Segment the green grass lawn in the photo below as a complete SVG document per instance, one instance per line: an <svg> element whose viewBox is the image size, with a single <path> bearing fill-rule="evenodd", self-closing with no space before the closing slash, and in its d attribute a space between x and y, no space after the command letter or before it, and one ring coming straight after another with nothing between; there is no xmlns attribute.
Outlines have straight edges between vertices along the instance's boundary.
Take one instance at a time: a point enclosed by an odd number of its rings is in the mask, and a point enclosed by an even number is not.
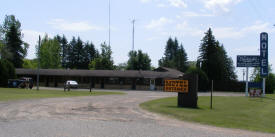
<svg viewBox="0 0 275 137"><path fill-rule="evenodd" d="M84 96L96 96L101 95L120 94L125 94L121 92L102 92L94 91L91 93L88 91L76 91L72 90L68 92L67 91L65 92L62 90L40 90L38 91L34 89L31 90L14 88L0 88L0 101L17 100L22 99L26 99L45 98L50 98L61 97L65 97Z"/></svg>
<svg viewBox="0 0 275 137"><path fill-rule="evenodd" d="M260 98L238 97L213 97L213 110L210 109L210 97L200 96L198 102L198 109L184 108L177 108L177 97L166 98L149 101L141 104L140 105L142 108L150 111L170 116L178 119L183 120L202 123L221 127L234 128L265 132L275 133L275 95L266 95L266 98Z"/></svg>

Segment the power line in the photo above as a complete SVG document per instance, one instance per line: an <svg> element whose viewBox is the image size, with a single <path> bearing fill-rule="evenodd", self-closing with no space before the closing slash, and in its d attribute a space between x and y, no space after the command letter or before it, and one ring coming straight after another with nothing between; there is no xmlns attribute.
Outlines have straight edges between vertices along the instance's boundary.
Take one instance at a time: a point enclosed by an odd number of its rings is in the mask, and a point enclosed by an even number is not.
<svg viewBox="0 0 275 137"><path fill-rule="evenodd" d="M250 5L253 9L256 14L257 12L258 17L262 19L264 21L265 20L263 14L259 11L261 10L258 10L257 6L259 6L259 3L256 7L252 0L248 0L248 1ZM259 1L258 0L258 2L259 2Z"/></svg>

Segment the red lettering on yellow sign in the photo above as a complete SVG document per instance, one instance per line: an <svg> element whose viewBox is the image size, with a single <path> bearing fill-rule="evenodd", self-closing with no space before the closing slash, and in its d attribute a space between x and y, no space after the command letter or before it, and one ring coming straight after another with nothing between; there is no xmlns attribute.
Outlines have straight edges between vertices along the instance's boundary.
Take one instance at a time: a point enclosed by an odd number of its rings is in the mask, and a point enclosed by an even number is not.
<svg viewBox="0 0 275 137"><path fill-rule="evenodd" d="M182 92L187 93L188 91L188 80L165 80L165 85L164 90L168 92Z"/></svg>

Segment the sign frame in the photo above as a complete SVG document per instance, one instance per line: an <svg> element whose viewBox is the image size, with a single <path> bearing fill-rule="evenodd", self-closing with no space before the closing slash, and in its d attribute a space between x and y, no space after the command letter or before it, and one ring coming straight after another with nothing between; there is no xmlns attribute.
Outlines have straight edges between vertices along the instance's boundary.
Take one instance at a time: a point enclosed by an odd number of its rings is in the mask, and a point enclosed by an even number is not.
<svg viewBox="0 0 275 137"><path fill-rule="evenodd" d="M165 80L164 91L169 92L177 92L184 93L188 93L189 89L188 90L189 86L188 80Z"/></svg>
<svg viewBox="0 0 275 137"><path fill-rule="evenodd" d="M260 67L261 65L261 57L257 55L237 55L237 67Z"/></svg>

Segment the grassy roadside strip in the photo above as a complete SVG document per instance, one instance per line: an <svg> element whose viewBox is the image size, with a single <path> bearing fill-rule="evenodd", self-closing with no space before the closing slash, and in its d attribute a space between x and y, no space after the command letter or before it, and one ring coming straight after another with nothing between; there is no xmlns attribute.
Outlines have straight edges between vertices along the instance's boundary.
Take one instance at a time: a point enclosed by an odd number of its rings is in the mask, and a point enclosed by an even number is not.
<svg viewBox="0 0 275 137"><path fill-rule="evenodd" d="M36 91L35 89L29 90L25 89L9 88L0 88L0 101L19 100L24 99L28 99L45 98L49 98L66 97L85 96L91 96L108 95L112 95L114 94L121 95L126 93L120 92L104 92L94 91L91 93L88 91L75 91L71 90L70 92L65 92L62 90L42 90Z"/></svg>
<svg viewBox="0 0 275 137"><path fill-rule="evenodd" d="M221 127L242 129L256 131L264 132L275 133L275 95L267 95L266 98L259 98L237 97L224 97L220 96L218 97L214 97L213 104L213 110L210 109L210 97L200 96L198 102L198 109L182 108L177 108L177 97L164 98L150 101L140 104L140 107L146 110L153 112L162 114L176 118L180 120L183 120L205 124Z"/></svg>

